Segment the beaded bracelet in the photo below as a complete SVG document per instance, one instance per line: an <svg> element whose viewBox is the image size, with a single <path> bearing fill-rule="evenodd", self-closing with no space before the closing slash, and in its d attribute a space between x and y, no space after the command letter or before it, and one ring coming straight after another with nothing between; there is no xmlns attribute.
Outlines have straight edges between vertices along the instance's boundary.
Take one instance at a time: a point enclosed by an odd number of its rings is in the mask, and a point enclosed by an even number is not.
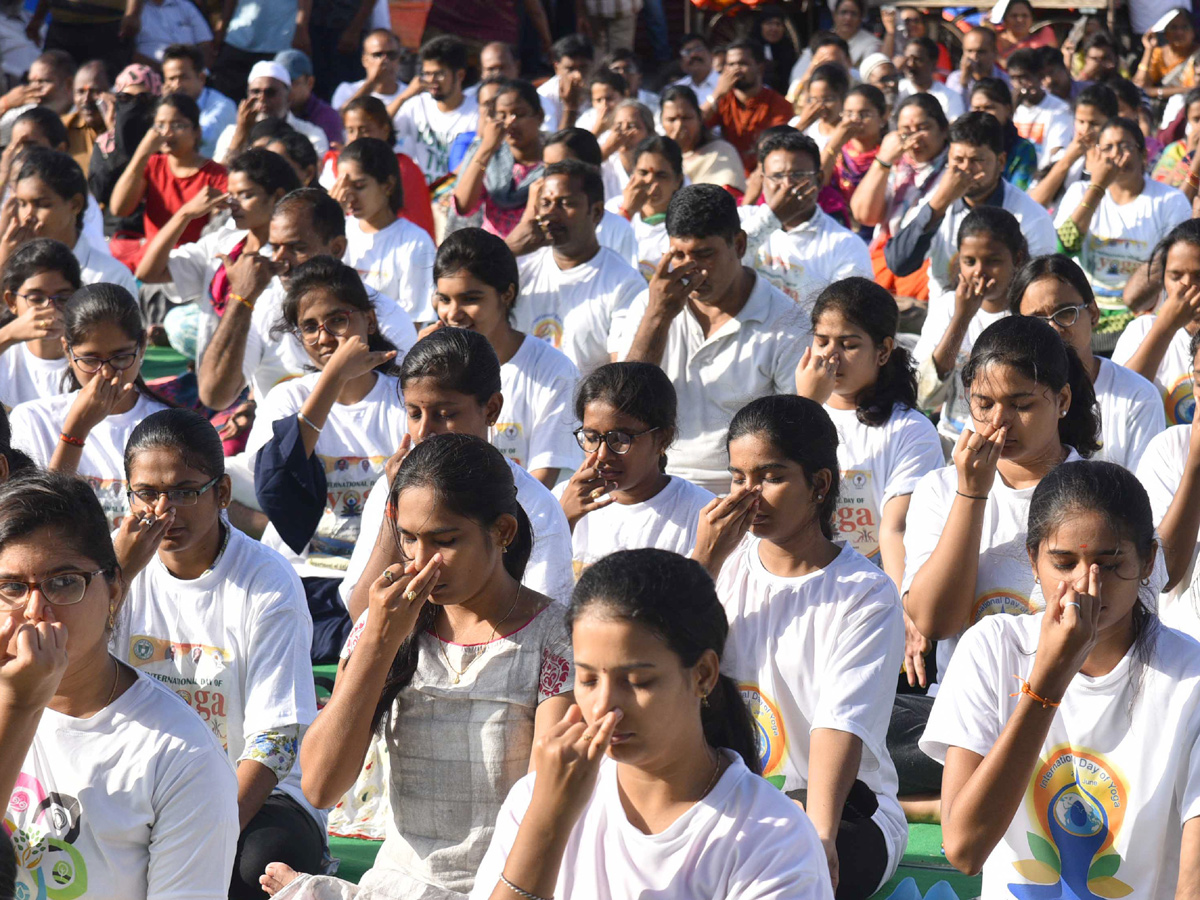
<svg viewBox="0 0 1200 900"><path fill-rule="evenodd" d="M1010 697L1017 697L1024 694L1029 696L1035 701L1041 704L1044 709L1056 707L1060 706L1061 701L1052 701L1040 696L1031 689L1028 682L1019 675L1014 675L1021 683L1020 691L1010 694Z"/></svg>
<svg viewBox="0 0 1200 900"><path fill-rule="evenodd" d="M517 886L510 881L501 873L499 877L502 884L511 891L521 897L526 898L526 900L552 900L552 898L544 898L523 889Z"/></svg>
<svg viewBox="0 0 1200 900"><path fill-rule="evenodd" d="M85 446L85 440L68 434L64 432L59 435L61 441L70 445L81 448Z"/></svg>

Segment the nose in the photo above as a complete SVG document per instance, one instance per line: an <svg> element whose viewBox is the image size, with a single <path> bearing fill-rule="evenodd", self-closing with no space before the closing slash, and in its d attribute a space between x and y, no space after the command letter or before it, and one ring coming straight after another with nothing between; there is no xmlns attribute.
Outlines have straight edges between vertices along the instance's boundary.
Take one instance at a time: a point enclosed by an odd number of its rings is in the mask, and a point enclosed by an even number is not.
<svg viewBox="0 0 1200 900"><path fill-rule="evenodd" d="M31 591L21 612L25 620L35 624L46 620L46 613L50 610L51 606L39 588Z"/></svg>
<svg viewBox="0 0 1200 900"><path fill-rule="evenodd" d="M421 538L417 539L413 562L419 570L425 566L440 549L431 541Z"/></svg>
<svg viewBox="0 0 1200 900"><path fill-rule="evenodd" d="M423 416L418 419L409 418L409 432L412 437L415 444L420 443L436 431L432 427L428 416Z"/></svg>
<svg viewBox="0 0 1200 900"><path fill-rule="evenodd" d="M601 439L597 454L598 452L598 461L603 461L610 460L618 455L608 446L607 440Z"/></svg>
<svg viewBox="0 0 1200 900"><path fill-rule="evenodd" d="M168 497L166 493L161 493L156 500L153 509L157 516L163 516L171 505Z"/></svg>
<svg viewBox="0 0 1200 900"><path fill-rule="evenodd" d="M598 679L596 687L592 690L592 715L591 720L593 724L602 718L615 707L615 698L612 679L603 673Z"/></svg>
<svg viewBox="0 0 1200 900"><path fill-rule="evenodd" d="M331 333L322 325L318 331L316 344L323 348L336 347L339 338Z"/></svg>
<svg viewBox="0 0 1200 900"><path fill-rule="evenodd" d="M444 304L443 308L444 312L444 319L447 323L452 324L463 321L462 310L456 301L450 300Z"/></svg>

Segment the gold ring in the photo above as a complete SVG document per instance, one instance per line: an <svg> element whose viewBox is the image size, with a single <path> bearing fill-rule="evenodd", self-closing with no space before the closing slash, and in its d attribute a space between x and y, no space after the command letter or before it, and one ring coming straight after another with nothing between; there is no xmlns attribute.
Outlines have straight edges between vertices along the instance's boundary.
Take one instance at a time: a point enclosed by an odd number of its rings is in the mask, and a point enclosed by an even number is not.
<svg viewBox="0 0 1200 900"><path fill-rule="evenodd" d="M389 584L394 583L394 576L389 569L385 569L382 574L384 578L386 578Z"/></svg>
<svg viewBox="0 0 1200 900"><path fill-rule="evenodd" d="M404 597L407 602L411 604L417 599L417 592L411 590L405 593Z"/></svg>
<svg viewBox="0 0 1200 900"><path fill-rule="evenodd" d="M582 736L583 739L590 742L595 739L595 734L590 733L586 731Z"/></svg>

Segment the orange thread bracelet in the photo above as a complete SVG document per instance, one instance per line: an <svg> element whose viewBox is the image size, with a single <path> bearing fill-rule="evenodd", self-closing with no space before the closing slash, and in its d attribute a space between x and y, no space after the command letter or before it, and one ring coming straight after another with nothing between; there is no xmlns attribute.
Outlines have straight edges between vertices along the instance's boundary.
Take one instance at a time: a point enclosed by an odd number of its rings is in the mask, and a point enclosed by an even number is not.
<svg viewBox="0 0 1200 900"><path fill-rule="evenodd" d="M81 448L85 446L85 441L86 440L69 435L65 433L60 433L60 440L67 444Z"/></svg>
<svg viewBox="0 0 1200 900"><path fill-rule="evenodd" d="M1014 675L1021 683L1020 691L1010 694L1010 697L1018 697L1021 695L1028 695L1035 701L1041 704L1044 709L1060 706L1061 701L1052 701L1040 696L1031 689L1028 682L1019 675Z"/></svg>
<svg viewBox="0 0 1200 900"><path fill-rule="evenodd" d="M229 298L243 304L252 311L254 310L254 303L248 300L239 294L231 291L228 295Z"/></svg>

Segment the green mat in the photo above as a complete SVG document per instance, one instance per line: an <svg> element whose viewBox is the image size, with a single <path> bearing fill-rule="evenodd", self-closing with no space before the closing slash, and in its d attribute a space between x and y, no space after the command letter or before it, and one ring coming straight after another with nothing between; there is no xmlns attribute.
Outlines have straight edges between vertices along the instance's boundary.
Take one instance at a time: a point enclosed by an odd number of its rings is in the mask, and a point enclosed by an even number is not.
<svg viewBox="0 0 1200 900"><path fill-rule="evenodd" d="M373 864L382 842L367 840L329 837L330 854L340 860L337 877L357 884L362 876Z"/></svg>
<svg viewBox="0 0 1200 900"><path fill-rule="evenodd" d="M188 359L169 347L147 346L145 353L141 370L143 378L148 381L160 378L179 375L186 371Z"/></svg>
<svg viewBox="0 0 1200 900"><path fill-rule="evenodd" d="M873 896L872 900L886 900L902 880L909 877L913 878L922 894L926 893L937 881L947 881L961 900L972 900L981 894L981 876L968 876L961 873L950 864L942 853L942 831L940 825L909 825L909 840L907 849L901 865L894 876Z"/></svg>

